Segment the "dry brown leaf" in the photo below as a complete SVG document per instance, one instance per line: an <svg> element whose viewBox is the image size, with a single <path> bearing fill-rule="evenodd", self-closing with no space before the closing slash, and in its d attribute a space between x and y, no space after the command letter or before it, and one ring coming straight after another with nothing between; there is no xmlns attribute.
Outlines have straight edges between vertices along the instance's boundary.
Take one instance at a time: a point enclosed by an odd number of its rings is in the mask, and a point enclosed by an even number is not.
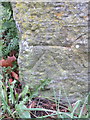
<svg viewBox="0 0 90 120"><path fill-rule="evenodd" d="M16 62L16 57L14 55L11 57L7 56L9 57L5 60L5 59L0 60L0 66L4 67L8 67L8 66L12 67L13 65L12 64L15 60Z"/></svg>

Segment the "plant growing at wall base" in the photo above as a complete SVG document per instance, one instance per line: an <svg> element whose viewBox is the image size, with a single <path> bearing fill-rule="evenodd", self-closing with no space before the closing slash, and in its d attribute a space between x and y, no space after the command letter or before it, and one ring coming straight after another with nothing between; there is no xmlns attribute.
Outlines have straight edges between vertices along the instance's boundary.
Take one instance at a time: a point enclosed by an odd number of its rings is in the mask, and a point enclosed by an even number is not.
<svg viewBox="0 0 90 120"><path fill-rule="evenodd" d="M4 13L2 21L4 22L2 22L2 26L1 30L2 28L1 32L2 30L0 39L2 42L2 56L4 57L6 57L11 54L10 53L14 54L12 52L14 51L15 53L15 50L17 54L19 50L19 40L16 26L15 22L13 18L13 12L12 7L10 2L2 2L2 4L4 8L3 14Z"/></svg>

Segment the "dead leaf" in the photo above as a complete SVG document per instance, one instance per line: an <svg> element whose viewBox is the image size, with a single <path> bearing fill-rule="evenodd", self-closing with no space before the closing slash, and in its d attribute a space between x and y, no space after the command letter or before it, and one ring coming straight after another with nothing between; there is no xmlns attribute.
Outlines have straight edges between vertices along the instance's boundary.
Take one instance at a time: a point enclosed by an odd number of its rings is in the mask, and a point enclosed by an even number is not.
<svg viewBox="0 0 90 120"><path fill-rule="evenodd" d="M9 80L10 84L14 81L13 80L11 77Z"/></svg>
<svg viewBox="0 0 90 120"><path fill-rule="evenodd" d="M17 80L19 80L19 77L17 73L13 72L11 72L11 76Z"/></svg>
<svg viewBox="0 0 90 120"><path fill-rule="evenodd" d="M13 65L12 64L15 60L16 62L16 57L14 55L11 57L7 56L9 57L5 60L5 59L0 60L0 66L4 67L8 67L8 66L12 67Z"/></svg>

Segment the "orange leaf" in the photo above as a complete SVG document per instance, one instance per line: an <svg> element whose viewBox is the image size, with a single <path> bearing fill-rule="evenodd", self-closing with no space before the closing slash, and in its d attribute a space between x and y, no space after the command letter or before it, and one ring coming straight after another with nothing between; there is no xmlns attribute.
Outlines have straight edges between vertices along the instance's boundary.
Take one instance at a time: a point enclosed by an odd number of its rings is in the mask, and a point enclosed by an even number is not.
<svg viewBox="0 0 90 120"><path fill-rule="evenodd" d="M9 57L5 60L5 59L0 60L0 66L4 67L8 67L8 66L12 67L12 62L16 61L16 57L14 55L11 57L7 56Z"/></svg>
<svg viewBox="0 0 90 120"><path fill-rule="evenodd" d="M14 73L16 72L11 72L12 77L16 79L17 80L19 80L19 78L18 74Z"/></svg>

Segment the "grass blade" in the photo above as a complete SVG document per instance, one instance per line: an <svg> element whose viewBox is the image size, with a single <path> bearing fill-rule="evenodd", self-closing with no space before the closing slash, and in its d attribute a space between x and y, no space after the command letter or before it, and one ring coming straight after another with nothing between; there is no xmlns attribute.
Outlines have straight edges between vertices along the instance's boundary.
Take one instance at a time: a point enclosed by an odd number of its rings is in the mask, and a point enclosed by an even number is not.
<svg viewBox="0 0 90 120"><path fill-rule="evenodd" d="M65 115L69 117L70 119L71 117L70 113L61 112L57 111L59 112L52 110L40 108L26 108L23 110L28 111L42 111L46 112L44 111L49 112L59 115L57 114L64 115Z"/></svg>
<svg viewBox="0 0 90 120"><path fill-rule="evenodd" d="M71 114L71 118L74 118L74 115L76 110L79 106L81 104L81 100L78 100L76 103L74 108Z"/></svg>
<svg viewBox="0 0 90 120"><path fill-rule="evenodd" d="M78 118L81 118L82 116L85 105L88 99L88 96L87 96L82 107Z"/></svg>

